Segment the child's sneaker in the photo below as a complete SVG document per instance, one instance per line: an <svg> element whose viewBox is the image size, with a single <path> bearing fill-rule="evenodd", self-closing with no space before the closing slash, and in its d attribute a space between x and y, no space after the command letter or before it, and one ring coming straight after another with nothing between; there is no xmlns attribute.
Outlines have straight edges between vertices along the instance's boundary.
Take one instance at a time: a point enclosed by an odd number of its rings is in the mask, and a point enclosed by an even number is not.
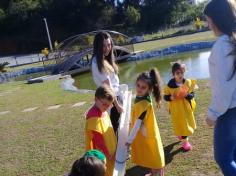
<svg viewBox="0 0 236 176"><path fill-rule="evenodd" d="M192 148L191 144L187 141L186 141L184 142L183 142L182 146L185 151L193 150L192 149Z"/></svg>
<svg viewBox="0 0 236 176"><path fill-rule="evenodd" d="M159 172L159 176L164 176L164 169L160 169Z"/></svg>

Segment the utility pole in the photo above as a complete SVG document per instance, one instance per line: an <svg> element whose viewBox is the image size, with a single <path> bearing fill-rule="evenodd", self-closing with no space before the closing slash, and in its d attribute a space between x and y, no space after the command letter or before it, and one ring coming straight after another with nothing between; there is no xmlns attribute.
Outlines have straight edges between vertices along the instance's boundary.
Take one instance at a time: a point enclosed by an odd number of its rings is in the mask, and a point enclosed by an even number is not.
<svg viewBox="0 0 236 176"><path fill-rule="evenodd" d="M48 39L49 44L51 52L53 49L52 44L49 31L47 23L46 18L43 18L43 20L44 20L47 33Z"/></svg>

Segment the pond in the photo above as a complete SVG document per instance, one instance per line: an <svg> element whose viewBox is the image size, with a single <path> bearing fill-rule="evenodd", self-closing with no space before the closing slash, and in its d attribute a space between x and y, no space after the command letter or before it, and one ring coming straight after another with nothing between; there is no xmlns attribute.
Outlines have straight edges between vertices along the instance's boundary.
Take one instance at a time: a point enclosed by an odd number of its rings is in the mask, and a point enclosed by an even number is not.
<svg viewBox="0 0 236 176"><path fill-rule="evenodd" d="M171 72L171 62L176 62L174 61L180 60L184 63L186 64L187 69L185 73L185 77L188 78L200 79L204 79L209 77L208 64L208 58L210 54L210 50L198 50L200 51L196 51L168 56L159 58L151 58L146 60L127 62L119 64L119 69L120 67L119 73L120 83L123 84L127 84L132 87L133 87L135 81L138 74L144 71L148 70L153 67L156 67L160 72L162 78L165 83L172 77ZM95 89L95 85L90 72L89 73L85 73L74 77L76 86L82 89Z"/></svg>

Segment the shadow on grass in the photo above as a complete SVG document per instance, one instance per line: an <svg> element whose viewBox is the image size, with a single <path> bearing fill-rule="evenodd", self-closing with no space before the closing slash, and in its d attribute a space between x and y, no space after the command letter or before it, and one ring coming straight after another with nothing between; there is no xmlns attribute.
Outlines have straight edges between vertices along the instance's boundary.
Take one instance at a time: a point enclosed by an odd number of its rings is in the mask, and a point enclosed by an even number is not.
<svg viewBox="0 0 236 176"><path fill-rule="evenodd" d="M146 168L139 166L135 166L127 170L126 169L126 173L125 176L143 176L148 173L149 173L150 170L147 168Z"/></svg>
<svg viewBox="0 0 236 176"><path fill-rule="evenodd" d="M173 157L177 154L181 152L183 152L182 148L180 148L174 151L172 151L175 145L179 144L181 142L179 141L177 142L175 142L169 145L164 147L165 159L165 163L166 165L170 163L173 159ZM148 173L149 173L150 169L143 167L139 166L135 166L131 168L127 170L126 171L126 175L124 176L143 176Z"/></svg>
<svg viewBox="0 0 236 176"><path fill-rule="evenodd" d="M181 142L179 141L177 142L175 142L169 145L164 147L165 159L165 164L168 165L172 161L174 156L179 153L182 152L184 151L182 150L184 149L180 148L174 151L172 151L175 145L179 144Z"/></svg>

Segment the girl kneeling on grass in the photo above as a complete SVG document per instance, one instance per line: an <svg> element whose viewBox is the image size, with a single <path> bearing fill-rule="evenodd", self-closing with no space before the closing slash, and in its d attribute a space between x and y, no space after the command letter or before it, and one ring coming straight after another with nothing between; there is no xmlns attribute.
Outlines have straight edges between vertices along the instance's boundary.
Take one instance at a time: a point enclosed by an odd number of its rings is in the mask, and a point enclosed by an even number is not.
<svg viewBox="0 0 236 176"><path fill-rule="evenodd" d="M196 81L195 80L185 79L184 76L185 69L185 65L178 63L174 63L172 67L172 71L173 77L168 83L166 87L164 89L164 99L169 102L168 103L170 113L172 118L172 122L175 135L183 142L182 146L185 151L191 150L193 148L192 147L188 140L188 137L193 134L196 128L195 118L193 113L195 109L196 103L194 99L194 93L193 91L196 85Z"/></svg>
<svg viewBox="0 0 236 176"><path fill-rule="evenodd" d="M165 163L163 147L159 130L156 119L150 94L152 93L159 108L160 104L161 98L160 77L158 71L152 68L150 72L141 73L138 77L136 81L136 96L132 111L132 115L131 126L132 129L129 136L126 144L129 148L130 144L132 149L131 152L131 157L133 162L140 166L151 168L151 172L145 176L155 176L157 175L164 176L164 169Z"/></svg>

